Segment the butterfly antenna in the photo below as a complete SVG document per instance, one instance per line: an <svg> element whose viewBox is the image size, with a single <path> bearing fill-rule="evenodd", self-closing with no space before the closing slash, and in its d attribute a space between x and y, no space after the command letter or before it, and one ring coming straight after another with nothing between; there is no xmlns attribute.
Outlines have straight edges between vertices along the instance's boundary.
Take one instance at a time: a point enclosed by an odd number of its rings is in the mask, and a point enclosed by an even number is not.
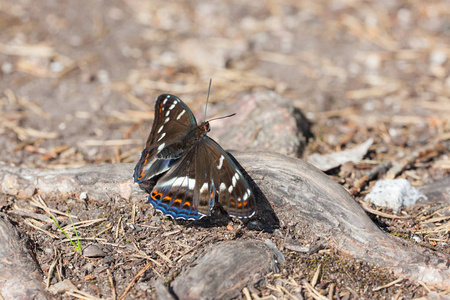
<svg viewBox="0 0 450 300"><path fill-rule="evenodd" d="M206 115L207 107L209 99L210 92L212 81L211 77L210 80L208 90L207 99L205 109L204 120L206 120ZM210 121L226 118L234 116L237 113L233 113L233 114L228 115L211 119L207 121Z"/></svg>
<svg viewBox="0 0 450 300"><path fill-rule="evenodd" d="M207 121L209 122L215 120L223 119L226 118L231 117L237 114L235 113L232 114L220 117L214 118Z"/></svg>
<svg viewBox="0 0 450 300"><path fill-rule="evenodd" d="M212 78L210 78L208 90L207 97L207 99L205 107L204 120L206 120L206 117L207 107L209 99L210 91L212 82Z"/></svg>

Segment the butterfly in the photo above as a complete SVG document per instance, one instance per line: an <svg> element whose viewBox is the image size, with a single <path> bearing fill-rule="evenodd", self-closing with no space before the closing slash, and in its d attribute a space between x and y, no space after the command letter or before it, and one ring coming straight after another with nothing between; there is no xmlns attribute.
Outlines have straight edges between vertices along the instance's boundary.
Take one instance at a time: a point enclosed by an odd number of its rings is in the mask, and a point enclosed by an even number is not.
<svg viewBox="0 0 450 300"><path fill-rule="evenodd" d="M231 216L242 218L249 218L255 213L256 201L249 184L235 163L219 144L206 135L210 130L209 122L205 121L198 125L194 115L187 105L176 96L169 94L163 94L157 97L155 107L155 117L146 145L134 170L134 182L140 183L157 178L149 197L149 202L155 209L172 218L181 219L197 220L205 216L210 216L215 205L219 205Z"/></svg>

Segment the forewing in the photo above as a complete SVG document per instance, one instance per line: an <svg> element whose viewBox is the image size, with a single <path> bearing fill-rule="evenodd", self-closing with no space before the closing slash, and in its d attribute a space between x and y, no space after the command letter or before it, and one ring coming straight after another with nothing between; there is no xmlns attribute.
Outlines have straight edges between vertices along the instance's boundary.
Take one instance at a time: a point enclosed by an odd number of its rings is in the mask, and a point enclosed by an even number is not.
<svg viewBox="0 0 450 300"><path fill-rule="evenodd" d="M188 107L178 97L168 94L162 94L156 99L155 110L155 116L150 134L147 140L145 149L143 151L134 171L134 182L141 182L149 179L168 170L172 166L173 166L183 153L183 149L179 149L177 146L183 139L191 128L197 125L194 115ZM170 155L166 154L168 148L175 150ZM161 154L160 154L163 149L167 149Z"/></svg>

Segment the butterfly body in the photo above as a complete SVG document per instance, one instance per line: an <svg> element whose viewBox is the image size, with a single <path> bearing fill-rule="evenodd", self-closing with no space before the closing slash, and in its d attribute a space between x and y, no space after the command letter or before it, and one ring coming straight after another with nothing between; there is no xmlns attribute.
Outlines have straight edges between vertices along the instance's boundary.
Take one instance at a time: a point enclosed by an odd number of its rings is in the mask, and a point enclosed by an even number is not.
<svg viewBox="0 0 450 300"><path fill-rule="evenodd" d="M175 159L180 157L184 153L206 136L207 132L209 132L209 123L205 122L198 126L194 126L190 127L187 133L182 142L178 142L163 148L158 154L157 157L160 159Z"/></svg>
<svg viewBox="0 0 450 300"><path fill-rule="evenodd" d="M171 217L183 219L198 219L204 216L210 216L214 205L220 205L232 216L243 218L251 217L255 211L256 201L248 183L236 165L225 151L213 140L206 135L210 130L209 122L205 121L198 125L192 112L178 97L168 94L163 94L157 98L155 106L155 119L144 150L134 172L134 181L140 183L161 176L157 181L150 194L149 201L154 208Z"/></svg>

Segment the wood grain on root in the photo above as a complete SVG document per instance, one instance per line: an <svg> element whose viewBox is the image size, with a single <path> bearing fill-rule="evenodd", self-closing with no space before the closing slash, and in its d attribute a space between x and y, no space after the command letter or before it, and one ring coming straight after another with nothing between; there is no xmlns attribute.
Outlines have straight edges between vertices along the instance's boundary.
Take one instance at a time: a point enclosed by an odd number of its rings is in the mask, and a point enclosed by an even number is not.
<svg viewBox="0 0 450 300"><path fill-rule="evenodd" d="M200 253L198 258L180 273L171 284L174 292L179 299L230 299L239 295L244 287L251 284L255 284L259 281L264 278L264 274L271 272L277 273L280 269L280 265L284 263L284 257L274 245L270 243L264 243L260 241L245 240L243 241L230 241L209 246Z"/></svg>
<svg viewBox="0 0 450 300"><path fill-rule="evenodd" d="M298 159L267 152L232 153L258 186L256 194L260 190L272 204L275 211L281 221L310 229L312 234L320 238L326 244L354 258L393 269L397 276L418 280L443 288L450 287L450 271L447 265L449 257L422 248L384 233L371 221L359 205L346 190L323 173L311 165ZM1 192L18 196L24 196L20 191L30 190L35 191L45 197L58 197L70 195L78 196L82 192L86 192L91 200L106 201L111 197L119 196L136 201L145 201L148 195L139 190L138 186L132 183L131 177L133 165L129 164L88 166L77 169L57 171L17 168L0 165L0 184ZM265 216L261 210L256 212L258 218ZM29 197L31 192L27 192L25 196Z"/></svg>
<svg viewBox="0 0 450 300"><path fill-rule="evenodd" d="M315 235L321 237L332 247L355 258L392 269L397 276L418 280L443 288L450 288L450 271L448 267L449 257L435 253L406 241L398 239L383 232L373 223L360 206L350 195L346 190L312 165L298 159L267 152L253 153L239 153L236 157L262 191L272 202L279 218L288 221L298 222L299 226L308 226L314 231Z"/></svg>
<svg viewBox="0 0 450 300"><path fill-rule="evenodd" d="M0 213L0 299L50 299L49 295L46 293L44 284L42 282L43 278L42 273L36 262L33 258L31 251L29 250L27 241L28 237L21 235L13 224L6 215Z"/></svg>

